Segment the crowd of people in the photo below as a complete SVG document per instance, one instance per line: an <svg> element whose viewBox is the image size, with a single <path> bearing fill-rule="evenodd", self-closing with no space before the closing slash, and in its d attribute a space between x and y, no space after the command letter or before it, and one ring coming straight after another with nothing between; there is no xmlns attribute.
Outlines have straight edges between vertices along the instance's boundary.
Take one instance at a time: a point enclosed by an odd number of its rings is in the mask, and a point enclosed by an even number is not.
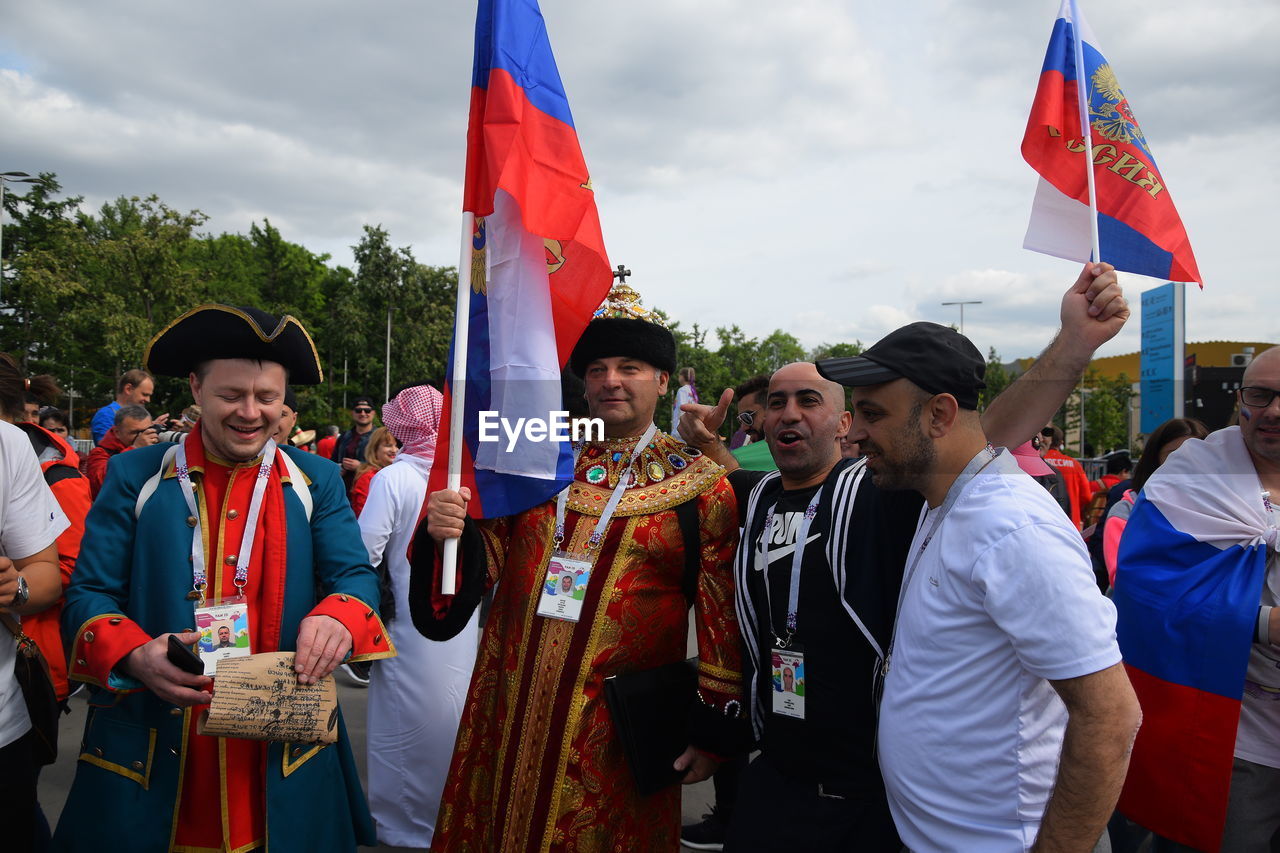
<svg viewBox="0 0 1280 853"><path fill-rule="evenodd" d="M1273 495L1280 484L1280 347L1262 352L1245 371L1237 424L1211 433L1198 421L1176 418L1148 435L1135 465L1126 450L1107 455L1105 475L1091 481L1053 422L1094 355L1126 322L1130 310L1109 264L1088 265L1062 298L1060 331L1030 368L980 411L986 360L954 329L920 321L892 332L858 356L794 363L701 400L692 368L679 369L675 337L628 286L615 286L568 358L565 409L603 423L603 438L574 444L572 483L555 497L508 518L473 518L470 490L428 489L444 397L427 381L350 401L350 428L302 429L294 387L321 383L320 359L302 323L249 308L201 305L166 326L92 419L93 451L77 455L52 376L25 377L13 358L0 358L0 610L16 641L0 643L0 813L7 850L89 850L111 836L135 850L347 850L378 843L439 851L948 850L1267 850L1279 828L1280 580ZM317 685L341 667L367 690L367 779L359 779L339 710L332 745L205 735L202 714L217 689L217 665L243 639L244 653L291 652L299 685ZM83 687L89 705L73 783L56 828L47 826L36 795L46 733L14 666L29 637L45 656L58 703ZM646 730L620 703L623 683L678 697L657 724L670 751L654 774ZM715 806L702 822L681 827L681 785L714 778ZM180 416L149 412L157 375L187 380ZM442 592L448 542L457 540L454 593ZM670 435L653 424L666 395L674 414Z"/></svg>

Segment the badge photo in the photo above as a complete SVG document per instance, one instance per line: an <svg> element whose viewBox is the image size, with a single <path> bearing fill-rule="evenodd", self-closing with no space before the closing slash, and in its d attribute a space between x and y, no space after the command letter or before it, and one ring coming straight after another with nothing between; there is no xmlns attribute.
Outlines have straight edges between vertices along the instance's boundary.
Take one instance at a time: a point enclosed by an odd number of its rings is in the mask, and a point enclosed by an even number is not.
<svg viewBox="0 0 1280 853"><path fill-rule="evenodd" d="M251 652L247 606L243 603L217 604L195 609L196 629L201 633L196 649L204 664L204 674L211 676L215 674L218 661L228 658L248 656Z"/></svg>
<svg viewBox="0 0 1280 853"><path fill-rule="evenodd" d="M541 616L575 622L579 620L591 569L591 562L557 553L550 559L541 592L537 612Z"/></svg>
<svg viewBox="0 0 1280 853"><path fill-rule="evenodd" d="M800 719L804 719L805 683L803 653L796 651L773 649L771 660L773 690L772 709L774 713Z"/></svg>

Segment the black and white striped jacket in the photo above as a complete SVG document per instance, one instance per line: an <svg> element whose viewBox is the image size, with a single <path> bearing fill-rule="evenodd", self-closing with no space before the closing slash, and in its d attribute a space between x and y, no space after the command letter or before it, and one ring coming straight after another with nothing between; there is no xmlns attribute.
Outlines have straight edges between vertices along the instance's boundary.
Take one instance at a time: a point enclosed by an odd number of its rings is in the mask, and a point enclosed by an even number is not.
<svg viewBox="0 0 1280 853"><path fill-rule="evenodd" d="M882 492L875 487L863 460L843 459L829 472L812 530L824 533L823 550L845 612L875 653L877 666L865 674L868 695L873 702L877 671L889 642L906 555L923 500L914 492ZM744 665L753 735L759 741L763 733L770 673L760 665L772 647L763 574L751 568L759 552L766 516L783 491L779 472L766 474L751 490L747 502L743 535L735 559L736 609L746 649Z"/></svg>

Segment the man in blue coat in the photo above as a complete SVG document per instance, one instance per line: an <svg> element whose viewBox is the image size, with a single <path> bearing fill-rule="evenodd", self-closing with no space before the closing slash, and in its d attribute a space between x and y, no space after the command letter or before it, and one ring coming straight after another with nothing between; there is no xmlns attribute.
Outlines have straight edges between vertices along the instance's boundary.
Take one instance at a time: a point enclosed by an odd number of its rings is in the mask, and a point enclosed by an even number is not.
<svg viewBox="0 0 1280 853"><path fill-rule="evenodd" d="M215 657L237 650L217 650L211 627L228 618L248 632L250 653L294 651L298 682L309 685L329 675L345 659L375 659L395 654L376 610L378 588L335 464L275 443L287 383L318 384L322 375L313 342L296 318L209 304L186 313L151 341L144 361L156 374L187 377L203 418L181 444L161 444L115 458L88 519L81 558L67 596L62 625L70 655L70 678L91 685L90 709L75 779L54 840L57 850L98 850L106 837L138 850L339 850L376 842L342 723L337 743L330 746L213 737L199 734L199 718L216 685ZM202 639L201 627L211 635L203 675L189 674L167 658L170 636L189 646Z"/></svg>

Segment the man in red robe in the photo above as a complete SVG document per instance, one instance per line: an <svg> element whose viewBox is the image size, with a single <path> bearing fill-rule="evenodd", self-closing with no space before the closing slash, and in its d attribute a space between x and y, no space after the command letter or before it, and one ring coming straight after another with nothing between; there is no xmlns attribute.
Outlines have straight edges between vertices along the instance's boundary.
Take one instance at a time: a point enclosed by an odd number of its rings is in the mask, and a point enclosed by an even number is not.
<svg viewBox="0 0 1280 853"><path fill-rule="evenodd" d="M461 630L487 589L496 587L463 716L432 847L436 851L673 851L678 845L680 798L676 785L642 796L629 770L617 729L605 701L604 679L655 668L685 658L690 602L696 611L699 658L697 697L689 719L672 721L689 732L689 748L673 762L686 784L707 778L718 761L736 749L735 735L745 732L741 699L740 635L734 611L732 561L738 526L735 497L719 465L652 425L656 406L675 367L675 339L629 287L618 286L583 334L569 364L585 381L589 413L604 422L604 439L582 445L561 511L555 499L510 518L463 523L468 492L439 491L429 498L427 534L414 544L410 601L414 625L429 638L444 639ZM440 597L435 544L459 534L462 571L457 596ZM562 572L548 564L562 552L584 558L567 565L589 564L581 607L563 607ZM691 555L697 581L685 588Z"/></svg>

